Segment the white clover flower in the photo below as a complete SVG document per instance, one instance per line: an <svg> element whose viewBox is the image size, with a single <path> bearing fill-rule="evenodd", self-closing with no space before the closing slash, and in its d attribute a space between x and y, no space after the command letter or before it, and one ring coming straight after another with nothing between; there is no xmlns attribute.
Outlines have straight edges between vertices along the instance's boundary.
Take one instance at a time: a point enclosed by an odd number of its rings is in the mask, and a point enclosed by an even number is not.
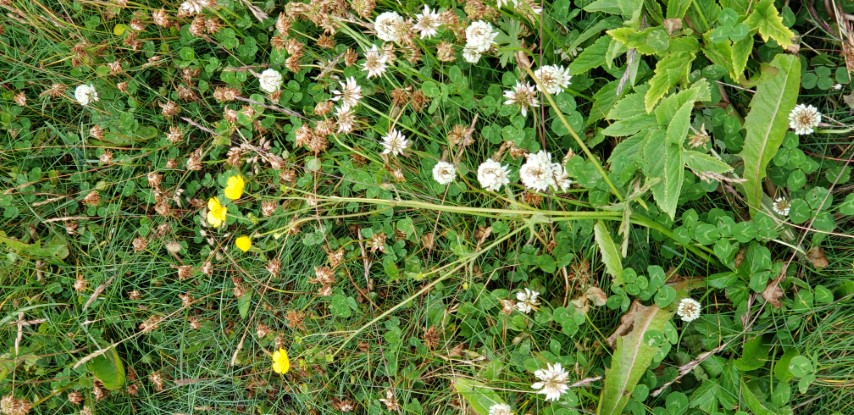
<svg viewBox="0 0 854 415"><path fill-rule="evenodd" d="M546 401L555 401L559 399L561 395L568 390L568 374L559 363L547 364L547 369L536 370L535 375L540 381L532 384L531 388L538 390L537 393L546 395Z"/></svg>
<svg viewBox="0 0 854 415"><path fill-rule="evenodd" d="M386 71L388 58L386 54L378 49L376 45L372 45L371 49L365 52L365 62L363 65L363 69L368 72L367 78L371 78L381 76Z"/></svg>
<svg viewBox="0 0 854 415"><path fill-rule="evenodd" d="M466 47L471 48L480 53L486 52L495 43L494 39L499 33L493 29L493 27L490 23L478 20L479 21L472 22L466 29Z"/></svg>
<svg viewBox="0 0 854 415"><path fill-rule="evenodd" d="M509 405L505 404L493 404L489 409L489 415L513 415L512 409Z"/></svg>
<svg viewBox="0 0 854 415"><path fill-rule="evenodd" d="M401 40L398 28L405 23L402 16L395 12L390 11L388 12L384 12L377 16L374 23L374 28L377 34L377 37L384 41L391 42L398 42Z"/></svg>
<svg viewBox="0 0 854 415"><path fill-rule="evenodd" d="M491 159L488 159L479 165L477 172L477 178L480 184L484 189L492 191L499 191L502 186L509 184L509 171L507 167L496 161Z"/></svg>
<svg viewBox="0 0 854 415"><path fill-rule="evenodd" d="M422 14L416 14L417 23L413 27L420 32L420 38L423 39L430 38L436 35L440 26L441 26L440 15L437 11L431 11L429 7L425 5Z"/></svg>
<svg viewBox="0 0 854 415"><path fill-rule="evenodd" d="M84 84L76 87L74 95L76 100L82 105L85 106L89 105L90 103L99 101L99 97L97 92L92 84Z"/></svg>
<svg viewBox="0 0 854 415"><path fill-rule="evenodd" d="M789 116L790 128L794 130L796 135L804 135L811 134L816 126L821 122L822 118L817 108L811 105L798 104L790 113Z"/></svg>
<svg viewBox="0 0 854 415"><path fill-rule="evenodd" d="M259 79L260 88L267 93L271 93L275 92L279 90L283 82L283 78L281 74L277 71L273 69L267 69L260 74Z"/></svg>
<svg viewBox="0 0 854 415"><path fill-rule="evenodd" d="M337 133L349 133L353 131L355 125L356 119L351 107L345 107L341 106L336 109L336 113Z"/></svg>
<svg viewBox="0 0 854 415"><path fill-rule="evenodd" d="M538 297L540 293L526 288L516 293L517 302L516 305L517 310L523 313L527 314L535 310L539 305Z"/></svg>
<svg viewBox="0 0 854 415"><path fill-rule="evenodd" d="M180 10L186 13L191 16L202 12L206 8L210 6L210 2L207 0L185 0L180 6Z"/></svg>
<svg viewBox="0 0 854 415"><path fill-rule="evenodd" d="M527 115L528 108L535 107L539 107L539 104L536 93L536 87L529 84L517 81L516 86L512 89L504 91L504 97L506 98L505 105L519 105L521 109L521 113L525 118Z"/></svg>
<svg viewBox="0 0 854 415"><path fill-rule="evenodd" d="M463 59L467 62L473 64L478 62L481 58L482 54L475 49L467 46L463 49L462 54Z"/></svg>
<svg viewBox="0 0 854 415"><path fill-rule="evenodd" d="M778 214L782 216L788 216L790 209L790 202L785 198L781 196L775 199L772 205L773 210Z"/></svg>
<svg viewBox="0 0 854 415"><path fill-rule="evenodd" d="M690 322L696 320L701 314L702 305L699 302L691 298L683 298L679 303L677 307L676 313L682 320L686 322Z"/></svg>
<svg viewBox="0 0 854 415"><path fill-rule="evenodd" d="M519 175L522 182L527 188L539 191L544 191L550 186L554 185L554 165L551 161L551 154L543 150L536 153L529 153L525 164L520 168Z"/></svg>
<svg viewBox="0 0 854 415"><path fill-rule="evenodd" d="M395 129L393 128L388 134L382 137L382 145L384 148L382 154L391 154L395 156L401 155L409 145L409 143L404 135Z"/></svg>
<svg viewBox="0 0 854 415"><path fill-rule="evenodd" d="M534 71L535 76L539 79L546 92L553 95L558 94L569 86L571 77L569 70L561 66L555 65L546 65Z"/></svg>
<svg viewBox="0 0 854 415"><path fill-rule="evenodd" d="M450 163L443 161L439 161L434 167L432 171L433 177L438 183L443 185L447 185L454 181L456 177L456 169L454 165Z"/></svg>
<svg viewBox="0 0 854 415"><path fill-rule="evenodd" d="M361 98L361 88L356 81L354 77L348 77L345 82L339 82L340 86L340 90L333 90L334 97L331 99L334 101L341 101L341 106L344 108L352 108L356 106Z"/></svg>

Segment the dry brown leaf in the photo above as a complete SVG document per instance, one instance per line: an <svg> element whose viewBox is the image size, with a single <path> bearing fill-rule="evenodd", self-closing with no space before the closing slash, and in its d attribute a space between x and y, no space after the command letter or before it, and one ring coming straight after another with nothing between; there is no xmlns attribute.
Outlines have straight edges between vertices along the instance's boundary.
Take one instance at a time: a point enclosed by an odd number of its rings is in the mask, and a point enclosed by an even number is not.
<svg viewBox="0 0 854 415"><path fill-rule="evenodd" d="M821 269L826 268L829 264L828 260L824 253L823 249L820 247L814 247L807 252L807 257L815 267Z"/></svg>
<svg viewBox="0 0 854 415"><path fill-rule="evenodd" d="M782 298L784 294L777 280L774 280L769 283L766 288L762 293L762 297L776 308L780 308L781 306L780 298Z"/></svg>

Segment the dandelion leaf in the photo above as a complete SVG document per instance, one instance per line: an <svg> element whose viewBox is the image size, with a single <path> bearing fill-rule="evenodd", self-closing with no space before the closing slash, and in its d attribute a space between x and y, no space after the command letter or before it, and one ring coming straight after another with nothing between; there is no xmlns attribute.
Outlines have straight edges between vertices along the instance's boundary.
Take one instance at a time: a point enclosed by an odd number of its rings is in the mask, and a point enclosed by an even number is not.
<svg viewBox="0 0 854 415"><path fill-rule="evenodd" d="M615 340L616 348L611 360L611 366L606 369L604 387L601 393L597 414L602 415L617 415L621 414L639 380L651 364L655 355L660 347L648 334L652 332L662 332L666 323L672 316L672 311L666 311L654 305L648 307L635 300L628 312L622 317L620 326L609 340Z"/></svg>
<svg viewBox="0 0 854 415"><path fill-rule="evenodd" d="M789 114L796 104L800 82L800 62L797 56L778 54L766 70L766 75L758 85L750 104L750 109L745 120L746 135L743 149L740 155L744 164L743 178L746 180L743 187L752 216L756 213L762 199L762 182L766 176L766 168L780 147L787 131Z"/></svg>

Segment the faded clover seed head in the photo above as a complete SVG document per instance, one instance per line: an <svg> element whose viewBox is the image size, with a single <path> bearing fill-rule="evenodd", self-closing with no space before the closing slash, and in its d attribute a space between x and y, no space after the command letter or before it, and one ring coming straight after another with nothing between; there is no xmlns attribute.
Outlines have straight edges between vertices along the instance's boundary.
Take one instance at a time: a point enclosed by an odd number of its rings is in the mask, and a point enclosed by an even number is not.
<svg viewBox="0 0 854 415"><path fill-rule="evenodd" d="M349 77L343 82L339 82L340 86L340 89L332 91L333 95L332 101L341 101L341 108L347 109L354 108L358 103L362 96L361 93L361 88L356 81L354 77Z"/></svg>
<svg viewBox="0 0 854 415"><path fill-rule="evenodd" d="M456 177L456 169L454 165L450 163L443 161L439 161L434 167L432 171L434 180L440 184L447 185L453 182Z"/></svg>
<svg viewBox="0 0 854 415"><path fill-rule="evenodd" d="M396 156L401 155L409 147L409 143L405 136L397 130L393 128L387 135L383 136L382 141L383 139L382 145L384 149L382 154L390 154Z"/></svg>
<svg viewBox="0 0 854 415"><path fill-rule="evenodd" d="M513 89L504 91L504 97L506 98L505 105L519 105L521 109L521 113L523 117L527 117L528 109L534 107L539 107L539 103L537 97L536 87L527 83L517 82Z"/></svg>
<svg viewBox="0 0 854 415"><path fill-rule="evenodd" d="M789 118L790 128L794 130L796 135L807 135L812 133L814 128L818 126L821 123L822 117L817 108L811 105L798 104L789 114Z"/></svg>
<svg viewBox="0 0 854 415"><path fill-rule="evenodd" d="M279 90L282 84L283 80L282 74L273 69L267 69L260 74L259 79L260 88L264 91L268 93L273 93Z"/></svg>
<svg viewBox="0 0 854 415"><path fill-rule="evenodd" d="M685 322L690 322L696 320L701 314L702 305L699 302L691 298L683 298L678 304L676 312L679 317Z"/></svg>
<svg viewBox="0 0 854 415"><path fill-rule="evenodd" d="M363 69L368 72L367 78L372 78L383 75L387 69L388 55L378 49L376 45L372 45L371 49L365 52L365 62L363 65Z"/></svg>
<svg viewBox="0 0 854 415"><path fill-rule="evenodd" d="M568 391L568 374L562 366L558 363L553 364L549 363L546 369L540 369L535 372L535 377L540 381L532 384L532 388L538 390L537 393L545 395L546 401L557 401L564 392Z"/></svg>
<svg viewBox="0 0 854 415"><path fill-rule="evenodd" d="M491 159L488 159L479 165L477 172L477 178L481 186L485 189L491 191L499 191L502 186L509 184L509 171L507 167L496 161Z"/></svg>
<svg viewBox="0 0 854 415"><path fill-rule="evenodd" d="M425 5L422 14L416 14L417 23L413 27L420 32L420 38L425 39L430 38L436 35L441 24L440 15L439 11L431 11L429 6Z"/></svg>

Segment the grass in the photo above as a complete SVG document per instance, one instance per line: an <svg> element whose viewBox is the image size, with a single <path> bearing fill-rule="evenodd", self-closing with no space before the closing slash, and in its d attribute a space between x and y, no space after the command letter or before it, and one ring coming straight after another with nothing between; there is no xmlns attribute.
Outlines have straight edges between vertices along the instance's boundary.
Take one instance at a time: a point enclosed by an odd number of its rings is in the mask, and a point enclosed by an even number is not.
<svg viewBox="0 0 854 415"><path fill-rule="evenodd" d="M439 61L434 40L417 40L423 61L409 64L403 49L386 76L367 80L360 64L336 64L325 78L319 69L353 48L359 55L375 41L367 20L352 15L335 36L332 50L316 44L324 31L303 17L294 20L290 36L305 45L299 73L286 70L287 54L270 45L279 12L335 14L336 2L318 1L305 6L253 4L271 15L260 21L243 2L224 1L202 14L221 30L196 37L189 32L192 17L169 29L153 24L151 15L162 7L174 16L177 4L42 1L0 2L5 18L0 23L0 221L0 394L27 400L36 414L175 414L382 413L484 413L483 400L497 395L519 414L595 414L617 351L606 344L633 299L655 305L667 291L619 287L592 227L601 220L619 250L623 222L628 226L629 255L617 261L647 277L653 265L695 284L661 307L672 315L677 297L692 296L704 304L703 317L689 325L670 318L661 333L647 333L659 355L651 367L641 369L626 412L656 414L677 406L685 413L850 413L853 249L849 210L852 109L842 97L850 92L851 80L839 90L803 86L798 100L820 107L826 122L815 135L803 136L770 164L765 192L810 203L813 189L828 189L824 212L812 205L808 221L787 220L780 235L740 245L768 247L769 274L786 266L781 309L747 284L754 272L719 288L711 277L743 268L719 257L714 243L680 242L685 210L695 209L699 222L719 226L714 214L747 223L750 216L736 185L710 186L689 173L675 221L660 212L644 185L642 171L628 179L615 177L610 153L623 139L597 137L607 122L582 123L599 102L597 91L621 76L624 61L575 75L567 93L540 98L539 115L525 118L504 102L503 91L531 72L518 54L505 68L491 55L475 65ZM341 78L356 76L365 95L358 109L360 132L328 135L327 149L316 152L295 144L298 127L332 115L316 115ZM527 25L523 56L545 63L605 15L580 11L567 17L570 2L547 4L543 25ZM735 135L715 110L731 108L740 127L754 91L720 78L711 83L726 93L722 102L696 105L694 123L707 122L724 160L739 169L742 161L727 147ZM516 172L525 152L547 149L559 159L570 150L576 154L567 165L575 184L568 192L525 192ZM845 66L838 40L828 31L815 31L807 9L785 9L786 24L803 34L804 73ZM554 405L531 391L535 372L556 361L564 365L574 386ZM454 6L460 34L469 20L490 19L505 31L521 13L472 2ZM498 192L483 191L476 178L478 164L497 153L512 166L511 184ZM816 379L799 392L800 375L781 380L775 368L790 351L808 359ZM414 143L404 158L382 155L379 140L395 125ZM281 98L260 95L254 75L271 66L286 75ZM228 224L217 230L204 223L207 199L218 196L228 207ZM100 368L106 350L116 350L125 378L113 391ZM509 304L524 287L541 293L538 311L523 315ZM452 186L437 185L430 170L437 160L452 160L459 172ZM220 190L233 173L248 177L244 197L228 202ZM101 100L84 108L73 99L75 85L92 82ZM286 348L293 366L284 376L272 372L271 353ZM753 60L766 62L783 49L758 41ZM820 248L829 263L823 268L791 247ZM415 16L421 5L382 3L377 8ZM474 397L454 389L459 378L485 385ZM243 100L215 100L215 88L238 87ZM677 381L678 369L719 348L712 356ZM251 235L254 247L245 254L232 246L237 236ZM647 81L656 58L645 57L637 78ZM464 39L444 29L441 39L461 50ZM598 306L589 290L599 287L610 302ZM415 109L413 92L426 93L424 109ZM169 101L180 104L179 115L163 115ZM659 397L648 395L669 380L676 382ZM323 266L332 270L333 283L320 282ZM181 128L181 140L169 141L170 126ZM47 93L56 83L68 89L54 97ZM123 70L111 74L109 64L119 60ZM475 139L458 145L461 130ZM581 43L588 48L603 32ZM791 183L803 171L804 184Z"/></svg>

